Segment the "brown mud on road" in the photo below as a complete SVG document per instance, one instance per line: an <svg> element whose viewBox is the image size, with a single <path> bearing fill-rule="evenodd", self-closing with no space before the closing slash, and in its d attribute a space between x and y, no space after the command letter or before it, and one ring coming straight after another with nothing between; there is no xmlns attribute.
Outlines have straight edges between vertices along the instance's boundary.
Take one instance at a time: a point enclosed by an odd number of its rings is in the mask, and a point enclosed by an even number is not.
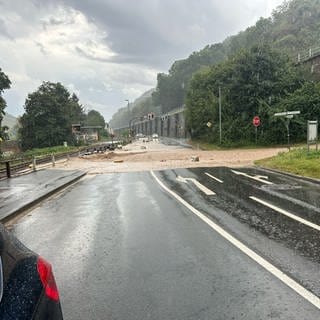
<svg viewBox="0 0 320 320"><path fill-rule="evenodd" d="M189 148L182 148L178 146L168 146L156 141L146 142L135 142L129 145L125 146L122 150L110 151L103 154L95 154L79 157L81 158L72 158L67 162L56 164L56 168L75 169L87 170L89 174L142 171L170 169L179 168L202 167L229 166L227 167L252 166L255 160L271 157L282 151L288 150L284 148L246 149L218 150L209 151L197 150ZM199 157L199 161L194 161L197 157Z"/></svg>

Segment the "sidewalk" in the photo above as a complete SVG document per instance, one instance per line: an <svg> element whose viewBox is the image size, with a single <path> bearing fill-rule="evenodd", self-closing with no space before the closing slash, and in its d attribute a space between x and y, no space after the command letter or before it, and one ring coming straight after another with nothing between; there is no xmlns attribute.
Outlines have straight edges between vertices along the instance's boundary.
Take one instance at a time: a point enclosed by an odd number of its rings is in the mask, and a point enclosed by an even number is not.
<svg viewBox="0 0 320 320"><path fill-rule="evenodd" d="M87 172L76 170L70 170L70 171L55 169L48 170L41 170L17 177L0 181L0 222L6 222L12 217L25 210L51 195L84 176Z"/></svg>

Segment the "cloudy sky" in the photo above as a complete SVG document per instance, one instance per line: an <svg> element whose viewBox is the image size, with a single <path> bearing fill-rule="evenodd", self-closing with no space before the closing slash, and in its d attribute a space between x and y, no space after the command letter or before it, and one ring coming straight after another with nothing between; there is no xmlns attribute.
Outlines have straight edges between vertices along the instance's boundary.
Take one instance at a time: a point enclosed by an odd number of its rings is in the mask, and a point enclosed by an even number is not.
<svg viewBox="0 0 320 320"><path fill-rule="evenodd" d="M270 16L272 10L281 4L282 0L128 0L0 0L0 67L10 78L12 86L4 95L8 105L6 112L16 116L23 114L23 104L28 93L35 91L43 81L61 82L72 92L76 93L87 110L94 109L100 111L107 121L117 109L126 105L125 100L133 101L148 89L156 86L156 75L160 72L166 72L174 61L185 57L209 44L223 41L227 36L232 35L255 23L258 18Z"/></svg>

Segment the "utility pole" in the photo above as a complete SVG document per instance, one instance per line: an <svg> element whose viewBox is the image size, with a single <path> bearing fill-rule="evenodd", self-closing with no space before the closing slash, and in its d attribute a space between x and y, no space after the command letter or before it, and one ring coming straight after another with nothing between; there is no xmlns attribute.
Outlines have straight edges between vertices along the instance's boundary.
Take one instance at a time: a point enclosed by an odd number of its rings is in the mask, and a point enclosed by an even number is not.
<svg viewBox="0 0 320 320"><path fill-rule="evenodd" d="M221 145L222 139L222 133L221 118L221 88L219 85L219 136L220 134L219 139Z"/></svg>
<svg viewBox="0 0 320 320"><path fill-rule="evenodd" d="M129 99L128 101L128 99L124 100L128 103L127 104L128 111L130 111Z"/></svg>

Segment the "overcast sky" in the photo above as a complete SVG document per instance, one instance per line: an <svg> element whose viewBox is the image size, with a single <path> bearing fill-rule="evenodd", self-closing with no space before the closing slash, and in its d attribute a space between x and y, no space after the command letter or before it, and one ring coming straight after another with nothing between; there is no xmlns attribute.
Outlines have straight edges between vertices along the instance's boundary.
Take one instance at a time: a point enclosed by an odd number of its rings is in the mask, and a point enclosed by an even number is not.
<svg viewBox="0 0 320 320"><path fill-rule="evenodd" d="M8 105L5 111L15 116L22 115L24 111L23 106L27 94L36 90L43 81L61 82L72 92L76 93L87 110L94 109L99 111L108 121L117 109L126 105L125 99L133 101L148 89L156 86L156 75L160 72L167 72L173 62L188 57L193 51L198 51L208 44L212 44L223 41L226 37L235 34L256 22L259 17L267 17L283 0L119 0L0 0L0 67L10 78L12 86L4 95Z"/></svg>

